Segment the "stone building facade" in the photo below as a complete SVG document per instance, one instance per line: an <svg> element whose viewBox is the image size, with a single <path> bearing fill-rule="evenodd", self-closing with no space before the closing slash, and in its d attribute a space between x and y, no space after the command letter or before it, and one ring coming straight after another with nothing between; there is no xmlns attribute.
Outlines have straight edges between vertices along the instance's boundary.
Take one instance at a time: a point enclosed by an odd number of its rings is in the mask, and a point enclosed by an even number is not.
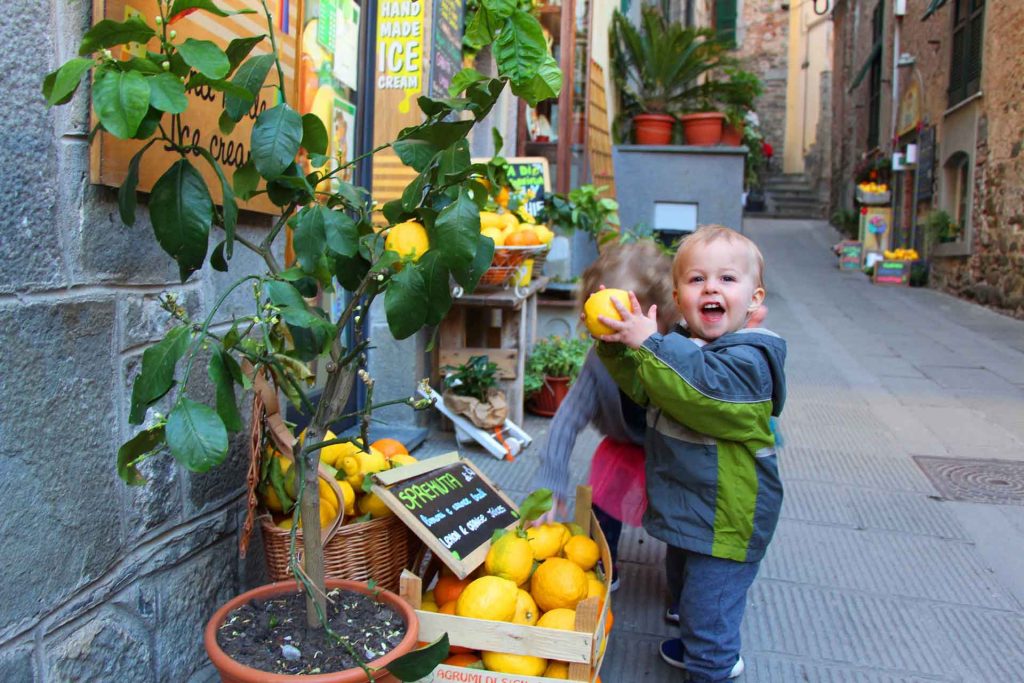
<svg viewBox="0 0 1024 683"><path fill-rule="evenodd" d="M832 140L832 208L852 208L856 177L873 157L890 180L897 198L894 213L895 244L929 251L932 286L1024 318L1024 159L1024 113L1019 104L1024 94L1024 54L1019 47L1024 34L1024 4L978 0L906 0L906 16L894 17L893 0L838 0L834 9L835 33ZM925 218L934 210L945 210L957 226L944 239L926 239ZM892 174L883 162L895 152L905 152L910 144L917 145L918 164ZM871 60L877 60L878 76L873 86ZM893 65L898 24L898 64ZM872 121L877 121L878 130L870 141Z"/></svg>
<svg viewBox="0 0 1024 683"><path fill-rule="evenodd" d="M0 148L0 254L0 497L3 502L0 604L0 682L113 681L185 683L208 679L208 662L202 644L202 627L218 606L242 590L266 581L258 533L243 560L238 548L247 460L244 435L236 439L227 462L206 474L191 474L165 454L140 466L150 483L140 487L127 487L116 475L116 449L136 430L127 423L131 386L144 351L168 330L168 319L157 298L172 291L194 319L202 319L235 277L206 268L181 284L175 263L158 247L142 200L134 228L122 225L115 190L90 184L89 93L85 85L70 105L47 110L40 88L44 75L76 55L80 38L93 21L91 1L10 0L0 18L0 68L4 85L0 116L7 126ZM396 342L385 335L382 313L373 318L375 339L390 363L371 354L370 367L390 370L378 385L379 396L410 395L423 370L417 367L416 339ZM252 298L239 290L228 297L213 327L222 330L233 315L251 314ZM243 211L239 232L257 242L269 227L269 220ZM491 115L508 139L515 127L514 103L507 96ZM231 269L263 270L255 257L238 248ZM188 386L191 396L210 396L203 370ZM476 153L490 153L490 143L473 142ZM490 141L490 125L480 126Z"/></svg>

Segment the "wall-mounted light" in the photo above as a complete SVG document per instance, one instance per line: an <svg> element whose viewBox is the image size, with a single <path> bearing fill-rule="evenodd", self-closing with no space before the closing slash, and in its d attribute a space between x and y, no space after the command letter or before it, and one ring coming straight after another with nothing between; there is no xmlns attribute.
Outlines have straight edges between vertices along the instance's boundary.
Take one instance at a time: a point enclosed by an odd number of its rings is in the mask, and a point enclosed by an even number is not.
<svg viewBox="0 0 1024 683"><path fill-rule="evenodd" d="M912 66L916 63L915 57L909 53L905 52L901 53L897 60L897 66L901 67Z"/></svg>

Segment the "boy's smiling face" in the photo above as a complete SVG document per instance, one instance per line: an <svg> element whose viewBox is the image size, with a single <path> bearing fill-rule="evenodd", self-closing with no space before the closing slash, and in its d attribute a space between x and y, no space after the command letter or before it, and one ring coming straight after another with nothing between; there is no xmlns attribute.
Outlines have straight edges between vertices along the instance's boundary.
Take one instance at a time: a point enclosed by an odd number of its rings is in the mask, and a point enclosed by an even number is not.
<svg viewBox="0 0 1024 683"><path fill-rule="evenodd" d="M760 306L764 299L765 290L759 286L754 256L745 245L725 238L694 245L684 253L674 269L674 300L692 335L707 341L712 341L723 335L743 327L749 314Z"/></svg>

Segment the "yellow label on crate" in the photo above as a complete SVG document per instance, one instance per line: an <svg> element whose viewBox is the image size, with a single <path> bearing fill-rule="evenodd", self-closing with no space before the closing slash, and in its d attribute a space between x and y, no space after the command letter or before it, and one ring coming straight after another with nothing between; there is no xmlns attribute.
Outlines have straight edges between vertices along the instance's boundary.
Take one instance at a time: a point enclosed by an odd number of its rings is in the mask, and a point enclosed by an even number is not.
<svg viewBox="0 0 1024 683"><path fill-rule="evenodd" d="M526 259L517 267L513 276L513 284L519 287L525 287L529 285L532 279L532 274L534 262L534 259Z"/></svg>

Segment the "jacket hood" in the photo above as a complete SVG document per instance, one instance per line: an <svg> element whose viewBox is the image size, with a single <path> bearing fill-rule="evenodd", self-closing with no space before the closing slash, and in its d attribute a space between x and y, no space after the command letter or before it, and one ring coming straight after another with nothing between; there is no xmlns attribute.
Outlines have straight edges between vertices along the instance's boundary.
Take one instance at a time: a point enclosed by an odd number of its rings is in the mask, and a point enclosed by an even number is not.
<svg viewBox="0 0 1024 683"><path fill-rule="evenodd" d="M784 367L787 350L786 341L773 332L765 328L745 328L735 332L727 334L708 344L706 348L710 350L726 348L732 346L752 346L761 350L769 366L772 380L772 415L778 417L781 413L786 399L786 388Z"/></svg>

